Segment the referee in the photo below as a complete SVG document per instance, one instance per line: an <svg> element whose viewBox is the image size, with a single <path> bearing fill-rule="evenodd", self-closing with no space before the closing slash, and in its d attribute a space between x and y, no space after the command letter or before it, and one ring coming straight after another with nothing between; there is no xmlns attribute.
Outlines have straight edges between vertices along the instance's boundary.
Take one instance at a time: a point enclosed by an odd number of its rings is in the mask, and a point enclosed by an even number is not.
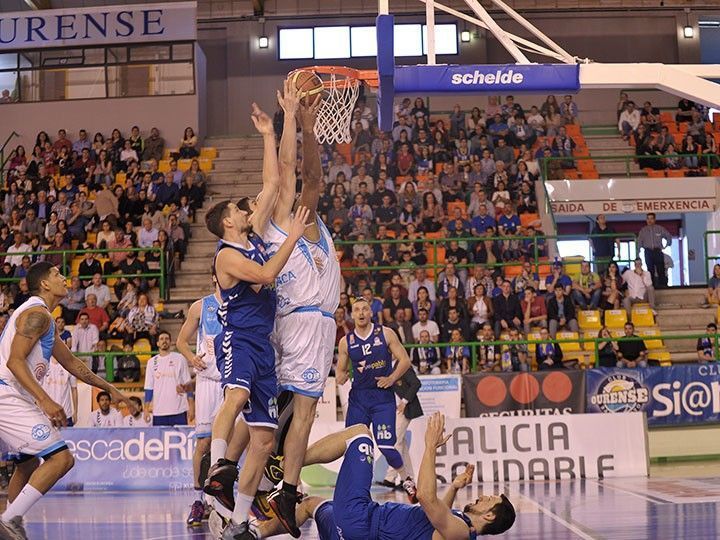
<svg viewBox="0 0 720 540"><path fill-rule="evenodd" d="M644 249L644 256L647 269L651 276L654 288L658 289L667 287L667 278L664 258L662 250L671 245L672 237L669 231L662 226L656 223L656 217L655 213L648 213L646 216L646 225L639 231L638 238L638 243L639 247Z"/></svg>

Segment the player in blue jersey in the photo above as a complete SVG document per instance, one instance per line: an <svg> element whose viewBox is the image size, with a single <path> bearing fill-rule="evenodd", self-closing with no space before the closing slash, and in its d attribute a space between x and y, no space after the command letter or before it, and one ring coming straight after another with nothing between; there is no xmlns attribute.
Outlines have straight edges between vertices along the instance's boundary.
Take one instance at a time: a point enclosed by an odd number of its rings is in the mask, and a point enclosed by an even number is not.
<svg viewBox="0 0 720 540"><path fill-rule="evenodd" d="M82 360L73 355L57 333L51 313L67 295L66 280L57 267L48 262L37 262L30 267L26 279L31 297L17 308L10 317L0 338L0 438L17 458L17 464L8 489L8 505L0 517L0 538L18 540L27 538L23 525L23 516L51 487L73 467L74 459L57 428L66 426L67 420L63 406L53 401L41 386L52 356L65 369L79 380L106 391L117 402L124 402L133 413L135 406L113 386L93 373Z"/></svg>
<svg viewBox="0 0 720 540"><path fill-rule="evenodd" d="M370 431L363 425L351 426L342 432L329 435L313 444L306 453L305 465L329 463L343 457L332 502L315 497L308 497L297 507L296 518L299 525L311 517L315 520L320 540L473 540L479 535L496 535L507 531L513 524L516 518L514 507L504 495L483 495L460 511L452 508L458 490L470 484L473 480L474 466L470 465L456 477L443 497L438 497L435 467L437 450L450 439L444 432L444 416L436 412L428 421L425 436L425 449L418 479L418 492L419 506L389 502L382 504L372 501L370 491L373 475L373 463L374 447ZM260 534L263 538L280 533L284 529L276 519L260 524Z"/></svg>
<svg viewBox="0 0 720 540"><path fill-rule="evenodd" d="M343 384L348 380L350 363L352 363L353 377L348 406L346 421L346 426L361 424L369 427L372 423L375 438L381 451L390 466L397 470L403 479L403 487L412 503L417 502L415 498L416 492L414 481L405 470L402 456L396 447L396 402L393 386L410 367L410 358L393 329L372 323L372 311L369 303L363 298L358 298L352 306L352 317L356 328L342 339L338 346L338 363L336 371L337 384ZM393 355L398 361L393 370Z"/></svg>

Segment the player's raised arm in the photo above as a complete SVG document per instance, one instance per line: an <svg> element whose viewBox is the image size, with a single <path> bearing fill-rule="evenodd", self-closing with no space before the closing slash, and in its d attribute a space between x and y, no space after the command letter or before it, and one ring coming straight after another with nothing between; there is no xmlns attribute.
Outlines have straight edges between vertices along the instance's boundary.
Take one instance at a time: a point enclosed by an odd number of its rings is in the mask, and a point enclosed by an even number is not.
<svg viewBox="0 0 720 540"><path fill-rule="evenodd" d="M342 385L346 383L349 378L349 358L347 344L347 340L344 338L340 340L338 347L338 360L335 372L336 374L336 384Z"/></svg>
<svg viewBox="0 0 720 540"><path fill-rule="evenodd" d="M280 143L279 154L280 188L278 198L272 218L279 224L287 223L295 199L297 151L296 130L297 132L296 114L299 103L299 96L294 83L286 79L284 83L284 90L282 94L278 91L277 96L280 104L284 111L284 121L283 132Z"/></svg>
<svg viewBox="0 0 720 540"><path fill-rule="evenodd" d="M190 341L198 331L202 309L202 299L194 302L189 309L185 320L180 330L176 343L176 348L187 360L193 367L199 370L203 370L207 367L202 355L198 355L191 349Z"/></svg>
<svg viewBox="0 0 720 540"><path fill-rule="evenodd" d="M251 118L257 130L263 137L263 165L262 174L263 186L261 195L257 200L257 208L249 219L256 231L262 234L266 227L268 221L274 210L280 188L280 177L276 145L275 134L271 118L254 102L252 108Z"/></svg>
<svg viewBox="0 0 720 540"><path fill-rule="evenodd" d="M316 211L320 196L320 184L323 174L319 147L314 132L314 127L319 109L322 103L322 99L316 99L312 105L300 104L298 111L298 117L302 133L302 187L300 205L308 207L312 212ZM319 241L320 233L315 223L307 229L305 234L312 241Z"/></svg>
<svg viewBox="0 0 720 540"><path fill-rule="evenodd" d="M135 410L135 405L123 394L114 386L92 372L81 359L77 358L68 348L66 344L56 335L52 353L57 360L68 372L87 384L108 392L116 403L125 403L131 413Z"/></svg>
<svg viewBox="0 0 720 540"><path fill-rule="evenodd" d="M16 321L16 332L12 340L10 355L7 362L7 367L18 382L35 400L39 407L48 417L55 426L66 426L67 420L63 407L52 400L39 383L29 368L26 360L39 340L48 330L51 324L51 316L46 309L38 307L29 309L20 314Z"/></svg>
<svg viewBox="0 0 720 540"><path fill-rule="evenodd" d="M288 231L288 236L275 254L262 266L244 256L236 250L224 249L218 252L216 269L219 274L224 273L235 279L256 284L272 284L287 262L297 241L303 236L309 211L306 207L299 207Z"/></svg>
<svg viewBox="0 0 720 540"><path fill-rule="evenodd" d="M447 491L443 497L443 501L447 506L448 508L452 508L456 496L459 489L461 489L472 483L475 467L473 464L468 464L463 472L455 477Z"/></svg>
<svg viewBox="0 0 720 540"><path fill-rule="evenodd" d="M377 378L377 386L380 388L390 388L398 381L411 366L410 359L407 352L398 338L394 331L387 327L383 327L383 332L385 339L392 354L398 360L394 370L389 376Z"/></svg>
<svg viewBox="0 0 720 540"><path fill-rule="evenodd" d="M441 533L443 540L464 540L468 538L468 527L463 520L454 516L446 503L437 497L436 458L437 448L444 445L449 438L444 433L444 416L437 412L428 419L425 437L425 451L422 459L417 486L417 498L427 517L437 532Z"/></svg>

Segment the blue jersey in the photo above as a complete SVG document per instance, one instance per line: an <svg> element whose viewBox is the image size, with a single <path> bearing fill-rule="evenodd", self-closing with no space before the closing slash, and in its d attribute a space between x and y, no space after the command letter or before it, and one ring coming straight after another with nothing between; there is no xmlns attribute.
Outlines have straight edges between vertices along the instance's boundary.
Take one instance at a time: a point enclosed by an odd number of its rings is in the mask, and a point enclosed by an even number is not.
<svg viewBox="0 0 720 540"><path fill-rule="evenodd" d="M360 338L354 331L346 335L348 354L352 364L353 373L352 390L361 390L378 389L376 378L390 375L393 371L392 364L392 355L385 339L382 325L373 324L370 334L364 339Z"/></svg>
<svg viewBox="0 0 720 540"><path fill-rule="evenodd" d="M223 302L218 311L218 318L223 327L237 331L242 334L250 334L268 338L273 329L276 312L276 294L272 287L265 285L258 291L253 288L255 284L244 281L240 281L230 289L219 287L221 297ZM213 263L213 270L214 274L217 256L221 249L233 249L262 266L269 258L266 247L261 238L256 235L251 235L248 239L251 245L249 249L234 243L221 240L218 245Z"/></svg>

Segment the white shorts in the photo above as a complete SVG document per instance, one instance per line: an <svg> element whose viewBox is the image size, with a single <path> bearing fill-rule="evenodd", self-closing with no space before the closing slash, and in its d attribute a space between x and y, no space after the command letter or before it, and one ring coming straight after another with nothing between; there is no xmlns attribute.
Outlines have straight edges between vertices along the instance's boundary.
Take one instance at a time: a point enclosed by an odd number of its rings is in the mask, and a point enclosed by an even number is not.
<svg viewBox="0 0 720 540"><path fill-rule="evenodd" d="M321 398L332 364L332 349L328 349L328 337L331 324L334 344L335 323L333 317L318 310L298 310L276 319L274 332L271 338L276 355L276 364L279 389L292 391L297 394L317 398Z"/></svg>
<svg viewBox="0 0 720 540"><path fill-rule="evenodd" d="M14 388L4 383L0 383L0 437L7 446L10 453L19 454L21 458L26 456L45 457L65 447L66 443L47 417L31 399L21 394Z"/></svg>
<svg viewBox="0 0 720 540"><path fill-rule="evenodd" d="M196 376L195 403L195 438L202 438L210 437L212 432L212 425L215 417L223 401L223 392L221 382L210 379L206 377Z"/></svg>

